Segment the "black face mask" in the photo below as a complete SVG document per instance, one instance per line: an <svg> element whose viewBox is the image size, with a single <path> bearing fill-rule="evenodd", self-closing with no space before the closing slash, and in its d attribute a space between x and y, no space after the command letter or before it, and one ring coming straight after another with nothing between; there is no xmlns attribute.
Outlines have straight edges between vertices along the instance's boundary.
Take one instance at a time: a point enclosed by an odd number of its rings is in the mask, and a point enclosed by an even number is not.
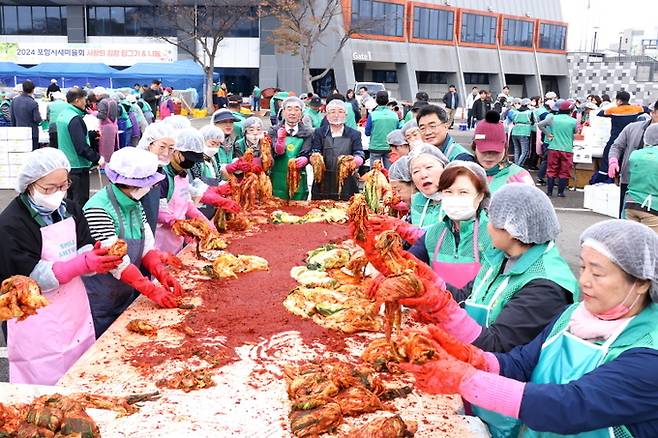
<svg viewBox="0 0 658 438"><path fill-rule="evenodd" d="M195 163L194 161L184 159L184 160L179 163L180 167L184 169L189 169L193 167Z"/></svg>

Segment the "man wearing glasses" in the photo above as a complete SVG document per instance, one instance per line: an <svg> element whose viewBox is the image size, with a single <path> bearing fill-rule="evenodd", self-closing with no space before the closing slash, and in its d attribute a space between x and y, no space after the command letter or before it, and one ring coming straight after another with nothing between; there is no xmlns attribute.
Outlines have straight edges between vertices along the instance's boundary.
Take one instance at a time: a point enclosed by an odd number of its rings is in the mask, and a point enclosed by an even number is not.
<svg viewBox="0 0 658 438"><path fill-rule="evenodd" d="M473 155L462 146L456 142L448 133L449 125L449 119L444 109L434 105L426 105L420 109L416 119L424 142L437 147L448 157L449 161L461 160L464 161L474 161Z"/></svg>
<svg viewBox="0 0 658 438"><path fill-rule="evenodd" d="M82 206L86 203L89 198L90 181L89 172L91 167L98 164L102 165L103 161L98 151L91 148L87 128L83 120L87 97L86 91L75 86L67 92L66 98L68 105L61 112L56 122L59 147L68 159L71 165L70 177L71 183L67 193L67 198Z"/></svg>

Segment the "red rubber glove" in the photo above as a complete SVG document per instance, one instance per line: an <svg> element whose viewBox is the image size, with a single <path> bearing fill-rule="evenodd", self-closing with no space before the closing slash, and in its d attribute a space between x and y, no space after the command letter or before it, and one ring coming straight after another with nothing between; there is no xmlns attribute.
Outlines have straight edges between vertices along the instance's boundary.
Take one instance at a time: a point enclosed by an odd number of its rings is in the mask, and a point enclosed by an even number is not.
<svg viewBox="0 0 658 438"><path fill-rule="evenodd" d="M240 206L234 201L230 199L221 196L214 192L207 190L202 197L200 201L204 204L211 205L216 207L221 208L231 213L238 213L240 210Z"/></svg>
<svg viewBox="0 0 658 438"><path fill-rule="evenodd" d="M60 284L66 284L75 278L82 275L95 273L99 274L106 273L113 269L116 269L122 261L122 257L106 255L110 248L100 248L100 242L96 242L92 251L83 253L67 261L60 261L53 263L52 269L55 276Z"/></svg>
<svg viewBox="0 0 658 438"><path fill-rule="evenodd" d="M373 215L368 218L368 228L372 230L374 233L378 234L388 230L395 230L397 225L400 220L392 217L380 215Z"/></svg>
<svg viewBox="0 0 658 438"><path fill-rule="evenodd" d="M210 190L214 191L216 193L221 196L227 196L231 195L232 191L231 189L231 185L227 183L223 183L215 187L210 187Z"/></svg>
<svg viewBox="0 0 658 438"><path fill-rule="evenodd" d="M305 167L308 163L308 158L306 157L299 157L295 159L295 166L298 168L296 169L301 169Z"/></svg>
<svg viewBox="0 0 658 438"><path fill-rule="evenodd" d="M178 306L174 295L163 288L158 286L142 275L138 268L135 265L131 264L121 273L121 281L137 290L140 293L162 307L169 308L174 308Z"/></svg>
<svg viewBox="0 0 658 438"><path fill-rule="evenodd" d="M226 166L226 171L229 173L235 173L236 171L247 172L251 170L251 164L241 159L238 159L238 160L234 162L227 165Z"/></svg>
<svg viewBox="0 0 658 438"><path fill-rule="evenodd" d="M459 309L459 305L454 300L451 294L447 290L439 288L429 280L424 279L423 284L425 288L425 293L419 297L401 299L399 303L405 306L414 308L422 314L429 316L428 320L439 322L453 310L455 306Z"/></svg>
<svg viewBox="0 0 658 438"><path fill-rule="evenodd" d="M462 342L447 332L433 325L429 325L427 328L432 338L438 342L445 351L456 359L468 363L478 369L484 371L491 371L489 364L484 351L470 344Z"/></svg>
<svg viewBox="0 0 658 438"><path fill-rule="evenodd" d="M160 256L162 263L175 268L180 269L184 266L182 262L177 256L173 254L168 252L164 252L160 251Z"/></svg>
<svg viewBox="0 0 658 438"><path fill-rule="evenodd" d="M172 276L168 271L163 261L163 253L154 249L145 254L142 259L142 264L151 274L155 276L164 288L169 291L172 291L175 296L181 296L183 293L183 289L177 279Z"/></svg>
<svg viewBox="0 0 658 438"><path fill-rule="evenodd" d="M262 166L257 164L253 164L251 170L251 172L255 173L259 173L263 172L263 170Z"/></svg>
<svg viewBox="0 0 658 438"><path fill-rule="evenodd" d="M455 394L459 393L461 383L467 380L475 374L477 370L469 364L458 360L448 355L442 355L439 360L429 362L423 365L416 365L403 363L399 365L401 369L413 373L415 377L416 381L415 385L423 391L432 394Z"/></svg>

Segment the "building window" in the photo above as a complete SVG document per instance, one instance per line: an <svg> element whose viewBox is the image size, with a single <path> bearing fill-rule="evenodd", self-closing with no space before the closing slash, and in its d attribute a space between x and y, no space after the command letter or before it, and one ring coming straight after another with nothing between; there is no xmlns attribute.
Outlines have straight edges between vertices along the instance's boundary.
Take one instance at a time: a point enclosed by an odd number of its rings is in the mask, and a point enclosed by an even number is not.
<svg viewBox="0 0 658 438"><path fill-rule="evenodd" d="M8 6L2 5L0 8L0 30L2 35L66 35L66 8L58 6Z"/></svg>
<svg viewBox="0 0 658 438"><path fill-rule="evenodd" d="M351 22L353 27L358 33L400 37L404 36L404 6L400 4L371 0L352 0Z"/></svg>
<svg viewBox="0 0 658 438"><path fill-rule="evenodd" d="M171 36L176 35L176 30L171 26L167 25L167 20L157 19L158 7L141 6L133 7L114 6L110 7L88 6L87 11L88 35L93 36Z"/></svg>
<svg viewBox="0 0 658 438"><path fill-rule="evenodd" d="M497 22L497 18L493 16L482 15L470 13L462 13L461 37L461 41L468 43L487 44L492 45L496 43Z"/></svg>
<svg viewBox="0 0 658 438"><path fill-rule="evenodd" d="M503 45L507 46L526 47L532 47L533 45L534 23L529 21L504 18L503 29Z"/></svg>
<svg viewBox="0 0 658 438"><path fill-rule="evenodd" d="M448 84L447 78L447 74L444 72L422 71L416 71L416 75L417 83L422 84Z"/></svg>
<svg viewBox="0 0 658 438"><path fill-rule="evenodd" d="M554 50L565 50L566 30L567 30L566 26L543 23L540 25L539 44L539 48Z"/></svg>
<svg viewBox="0 0 658 438"><path fill-rule="evenodd" d="M434 40L452 41L454 32L454 17L455 13L452 11L419 7L414 7L414 19L413 36L414 38Z"/></svg>
<svg viewBox="0 0 658 438"><path fill-rule="evenodd" d="M387 83L398 83L397 76L397 72L394 70L372 70L372 82Z"/></svg>
<svg viewBox="0 0 658 438"><path fill-rule="evenodd" d="M464 82L467 84L480 84L482 85L489 84L489 74L485 73L464 73Z"/></svg>

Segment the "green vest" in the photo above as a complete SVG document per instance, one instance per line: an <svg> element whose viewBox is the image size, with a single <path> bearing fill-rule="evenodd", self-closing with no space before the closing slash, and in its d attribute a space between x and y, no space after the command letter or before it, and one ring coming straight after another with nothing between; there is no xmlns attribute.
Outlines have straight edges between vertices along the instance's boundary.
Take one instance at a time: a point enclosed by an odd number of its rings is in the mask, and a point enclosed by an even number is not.
<svg viewBox="0 0 658 438"><path fill-rule="evenodd" d="M297 158L301 150L304 143L305 138L293 137L287 136L285 141L286 145L286 150L284 155L275 157L271 175L273 190L273 195L281 199L289 199L288 193L287 174L288 164L289 160ZM292 200L306 200L308 197L308 187L306 173L305 169L300 169L300 180L299 187Z"/></svg>
<svg viewBox="0 0 658 438"><path fill-rule="evenodd" d="M398 117L395 112L394 112L385 106L378 106L370 113L372 130L370 137L369 150L378 152L389 151L390 147L386 139L386 138L389 133L397 128L399 121Z"/></svg>
<svg viewBox="0 0 658 438"><path fill-rule="evenodd" d="M306 108L304 111L304 117L308 116L311 120L311 127L314 129L320 127L322 120L325 117L322 113L311 108Z"/></svg>
<svg viewBox="0 0 658 438"><path fill-rule="evenodd" d="M629 160L629 167L630 175L627 193L635 202L641 205L648 210L658 211L658 147L651 146L636 150L631 153Z"/></svg>
<svg viewBox="0 0 658 438"><path fill-rule="evenodd" d="M72 169L81 169L90 168L92 163L85 158L78 155L70 135L68 128L70 121L77 116L83 116L85 112L76 107L67 103L65 108L62 109L56 121L58 137L58 148L65 154L69 161ZM87 146L90 145L88 136L84 136Z"/></svg>
<svg viewBox="0 0 658 438"><path fill-rule="evenodd" d="M472 156L473 154L470 152L460 144L454 141L452 137L448 135L443 145L438 148L445 154L449 161L455 161L459 155L464 154L468 154Z"/></svg>
<svg viewBox="0 0 658 438"><path fill-rule="evenodd" d="M459 242L457 245L452 230L452 221L446 216L443 220L435 224L429 229L425 235L425 244L431 266L432 262L438 261L445 263L470 263L475 262L476 256L473 251L474 247L473 243L475 219L460 221ZM488 217L484 210L481 210L478 217L479 221L477 248L480 254L492 247L490 237L487 231ZM440 237L447 228L441 247L438 249L437 259L433 258L437 243Z"/></svg>
<svg viewBox="0 0 658 438"><path fill-rule="evenodd" d="M426 229L439 222L440 218L441 206L439 202L435 202L426 197L421 192L417 192L412 196L410 210L412 224L420 228Z"/></svg>
<svg viewBox="0 0 658 438"><path fill-rule="evenodd" d="M501 273L502 265L506 258L504 253L499 249L491 248L483 254L482 265L473 285L472 293L465 303L465 308L470 315L474 316L473 308L468 309L470 305L483 306L492 306L485 321L477 321L487 327L493 324L505 306L516 293L532 280L539 279L551 280L570 292L574 295L574 301L578 300L579 291L578 282L553 242L535 245L523 254L506 273Z"/></svg>
<svg viewBox="0 0 658 438"><path fill-rule="evenodd" d="M531 113L528 109L524 111L518 111L514 113L513 120L514 126L513 126L511 134L515 136L524 136L529 137L531 133L531 126L533 126L531 122Z"/></svg>
<svg viewBox="0 0 658 438"><path fill-rule="evenodd" d="M168 189L166 197L167 201L170 201L173 194L174 190L175 183L174 178L176 175L176 173L171 165L171 163L163 168L164 173L168 182Z"/></svg>
<svg viewBox="0 0 658 438"><path fill-rule="evenodd" d="M95 208L102 209L110 215L113 221L115 229L115 233L119 235L121 219L111 204L107 190L112 190L116 198L123 220L125 238L138 240L142 238L143 220L143 209L141 203L129 197L125 194L113 184L109 184L91 197L84 206L82 210L87 210Z"/></svg>
<svg viewBox="0 0 658 438"><path fill-rule="evenodd" d="M48 114L48 120L49 124L55 125L58 118L61 113L68 105L68 103L62 100L56 100L48 104L47 110Z"/></svg>
<svg viewBox="0 0 658 438"><path fill-rule="evenodd" d="M413 116L413 113L410 109L405 115L403 119L399 122L398 127L400 130L408 121L412 120Z"/></svg>
<svg viewBox="0 0 658 438"><path fill-rule="evenodd" d="M238 119L238 121L234 122L233 125L233 134L236 140L237 140L243 137L244 135L242 123L242 122L247 119L239 112L237 112L231 111L231 113L234 117Z"/></svg>
<svg viewBox="0 0 658 438"><path fill-rule="evenodd" d="M346 118L345 126L358 130L355 113L351 104L347 102L345 102Z"/></svg>
<svg viewBox="0 0 658 438"><path fill-rule="evenodd" d="M532 125L531 129L533 132L537 130L537 128L536 124L540 122L540 118L544 113L548 112L545 107L542 104L540 107L533 110L533 114L535 122L536 123Z"/></svg>
<svg viewBox="0 0 658 438"><path fill-rule="evenodd" d="M502 187L509 183L509 179L518 174L526 170L521 167L513 163L508 163L510 164L500 170L492 176L488 176L488 185L490 192L492 195L498 190Z"/></svg>
<svg viewBox="0 0 658 438"><path fill-rule="evenodd" d="M549 149L558 151L571 152L573 151L574 134L575 134L577 122L573 117L565 114L559 114L553 116L551 127L551 131L553 138L549 145Z"/></svg>
<svg viewBox="0 0 658 438"><path fill-rule="evenodd" d="M252 92L252 93L255 98L260 98L261 96L261 92L260 88L256 87L255 86Z"/></svg>
<svg viewBox="0 0 658 438"><path fill-rule="evenodd" d="M217 161L220 165L224 165L229 164L233 161L234 158L237 158L235 153L235 149L238 143L237 141L233 147L227 149L220 145L217 154L213 158L213 160Z"/></svg>

